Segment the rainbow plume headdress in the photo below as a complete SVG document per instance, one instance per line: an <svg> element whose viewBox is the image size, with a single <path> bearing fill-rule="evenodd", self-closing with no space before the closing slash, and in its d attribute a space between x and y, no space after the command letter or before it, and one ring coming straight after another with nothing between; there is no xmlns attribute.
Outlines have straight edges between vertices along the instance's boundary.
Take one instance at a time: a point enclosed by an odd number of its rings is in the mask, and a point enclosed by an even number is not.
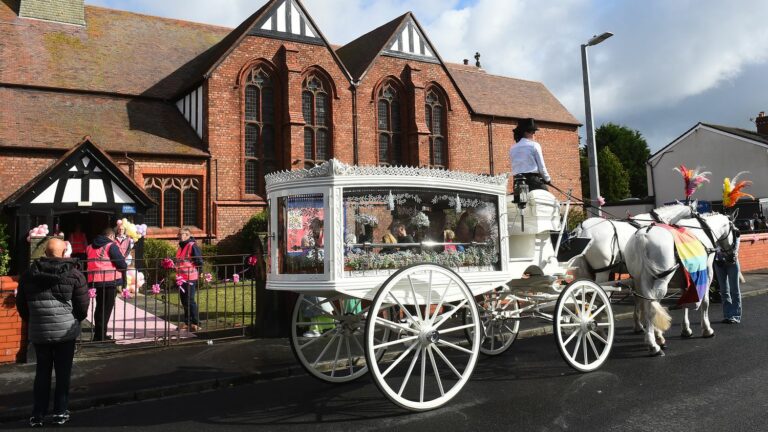
<svg viewBox="0 0 768 432"><path fill-rule="evenodd" d="M706 177L711 174L711 172L705 171L700 171L700 168L690 169L681 164L679 167L674 168L674 170L679 172L683 177L685 185L685 194L687 200L700 188L702 184L710 180Z"/></svg>
<svg viewBox="0 0 768 432"><path fill-rule="evenodd" d="M743 174L749 173L747 172L740 172L732 179L726 178L724 179L723 190L723 207L728 208L733 207L739 199L747 197L754 199L752 195L742 192L742 189L752 184L752 182L748 180L743 180L739 181L739 177Z"/></svg>

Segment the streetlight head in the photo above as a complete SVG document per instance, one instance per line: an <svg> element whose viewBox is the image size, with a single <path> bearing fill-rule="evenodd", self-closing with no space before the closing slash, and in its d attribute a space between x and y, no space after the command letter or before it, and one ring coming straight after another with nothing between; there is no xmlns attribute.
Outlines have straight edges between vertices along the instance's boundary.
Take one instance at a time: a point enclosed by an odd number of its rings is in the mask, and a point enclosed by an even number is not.
<svg viewBox="0 0 768 432"><path fill-rule="evenodd" d="M613 32L605 32L601 34L594 36L588 41L586 45L588 46L592 46L596 45L613 36Z"/></svg>

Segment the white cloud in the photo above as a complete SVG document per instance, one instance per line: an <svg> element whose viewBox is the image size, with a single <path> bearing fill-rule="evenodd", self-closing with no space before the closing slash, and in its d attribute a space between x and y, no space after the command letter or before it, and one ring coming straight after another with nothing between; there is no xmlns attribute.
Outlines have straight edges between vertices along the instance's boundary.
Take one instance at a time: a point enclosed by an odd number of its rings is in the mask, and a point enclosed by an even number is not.
<svg viewBox="0 0 768 432"><path fill-rule="evenodd" d="M538 0L344 0L303 0L321 30L332 43L343 44L412 9L428 34L445 61L458 62L480 51L484 68L489 72L543 82L577 118L583 119L583 94L579 45L596 33L611 30L615 36L589 51L594 111L597 122L612 121L640 129L640 125L663 124L652 119L662 115L690 121L706 113L696 105L718 104L722 86L730 85L753 104L762 94L765 106L723 106L719 113L706 111L707 115L719 117L708 121L749 128L746 117L768 108L768 87L758 81L751 85L739 82L746 68L766 68L768 39L768 2L733 0L726 4L717 0L654 0L638 1L568 0L543 2ZM262 5L264 1L242 0L219 1L214 9L209 0L93 0L88 3L195 21L206 22L234 27ZM640 131L652 138L651 147L656 149L694 124L667 124L664 130ZM685 114L674 112L676 107L688 110ZM742 99L728 98L735 105ZM685 103L695 99L698 104Z"/></svg>

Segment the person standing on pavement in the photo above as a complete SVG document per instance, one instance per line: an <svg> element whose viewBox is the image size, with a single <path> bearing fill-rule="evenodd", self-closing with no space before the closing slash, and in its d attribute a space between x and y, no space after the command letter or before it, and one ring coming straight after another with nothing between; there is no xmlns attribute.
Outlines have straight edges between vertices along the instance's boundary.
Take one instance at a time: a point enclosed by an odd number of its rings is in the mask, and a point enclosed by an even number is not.
<svg viewBox="0 0 768 432"><path fill-rule="evenodd" d="M194 238L191 234L191 230L186 226L178 230L178 238L179 242L176 254L176 265L177 277L180 279L179 292L180 299L184 309L184 320L179 327L183 329L189 328L193 332L201 330L199 319L199 315L198 306L196 300L196 291L199 274L198 268L202 267L203 263L202 253Z"/></svg>
<svg viewBox="0 0 768 432"><path fill-rule="evenodd" d="M133 239L127 236L125 227L119 221L115 229L115 242L118 246L121 253L124 257L127 265L131 266L131 251L134 245Z"/></svg>
<svg viewBox="0 0 768 432"><path fill-rule="evenodd" d="M510 147L509 154L513 176L516 182L523 178L530 190L540 189L547 190L546 184L551 183L551 178L548 172L544 161L541 147L539 143L535 141L535 134L538 129L533 118L529 118L521 121L514 130L514 135L516 143Z"/></svg>
<svg viewBox="0 0 768 432"><path fill-rule="evenodd" d="M86 260L86 249L88 245L86 234L81 231L82 227L81 224L77 223L74 230L69 236L69 240L72 250L71 256L78 259L82 260Z"/></svg>
<svg viewBox="0 0 768 432"><path fill-rule="evenodd" d="M738 230L734 228L734 245L733 250L729 251L717 250L713 266L720 289L723 309L723 318L722 322L726 324L737 324L741 322L742 308L741 303L740 280L740 266L738 258L738 251L740 242Z"/></svg>
<svg viewBox="0 0 768 432"><path fill-rule="evenodd" d="M123 287L122 274L126 271L127 267L124 257L115 241L115 233L111 228L107 228L98 236L94 240L92 244L87 247L87 281L96 291L96 305L94 313L94 330L93 341L102 341L111 339L105 332L114 307L117 287Z"/></svg>
<svg viewBox="0 0 768 432"><path fill-rule="evenodd" d="M59 239L54 238L48 241L44 257L35 261L27 272L20 278L16 300L16 306L21 317L28 325L28 339L34 344L37 360L33 392L34 397L32 418L28 421L31 427L41 427L48 410L51 385L51 374L55 369L56 381L52 422L60 425L69 421L68 401L70 382L76 340L80 334L81 322L86 318L89 301L85 277L77 269L75 259L64 258L66 243Z"/></svg>

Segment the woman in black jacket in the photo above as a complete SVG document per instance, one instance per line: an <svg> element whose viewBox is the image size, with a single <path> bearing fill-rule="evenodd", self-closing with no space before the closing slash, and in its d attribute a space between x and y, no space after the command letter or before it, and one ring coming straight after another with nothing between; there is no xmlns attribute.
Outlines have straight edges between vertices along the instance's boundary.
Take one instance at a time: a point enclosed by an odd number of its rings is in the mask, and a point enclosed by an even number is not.
<svg viewBox="0 0 768 432"><path fill-rule="evenodd" d="M34 344L37 360L34 388L34 403L30 426L42 426L48 407L50 393L52 368L56 373L56 385L54 397L54 408L53 423L64 424L69 420L68 399L70 380L76 340L80 333L81 321L86 318L89 301L85 277L76 269L74 260L64 258L65 243L58 239L50 239L47 245L46 256L34 262L29 270L20 278L16 304L19 314L28 324L28 339Z"/></svg>

